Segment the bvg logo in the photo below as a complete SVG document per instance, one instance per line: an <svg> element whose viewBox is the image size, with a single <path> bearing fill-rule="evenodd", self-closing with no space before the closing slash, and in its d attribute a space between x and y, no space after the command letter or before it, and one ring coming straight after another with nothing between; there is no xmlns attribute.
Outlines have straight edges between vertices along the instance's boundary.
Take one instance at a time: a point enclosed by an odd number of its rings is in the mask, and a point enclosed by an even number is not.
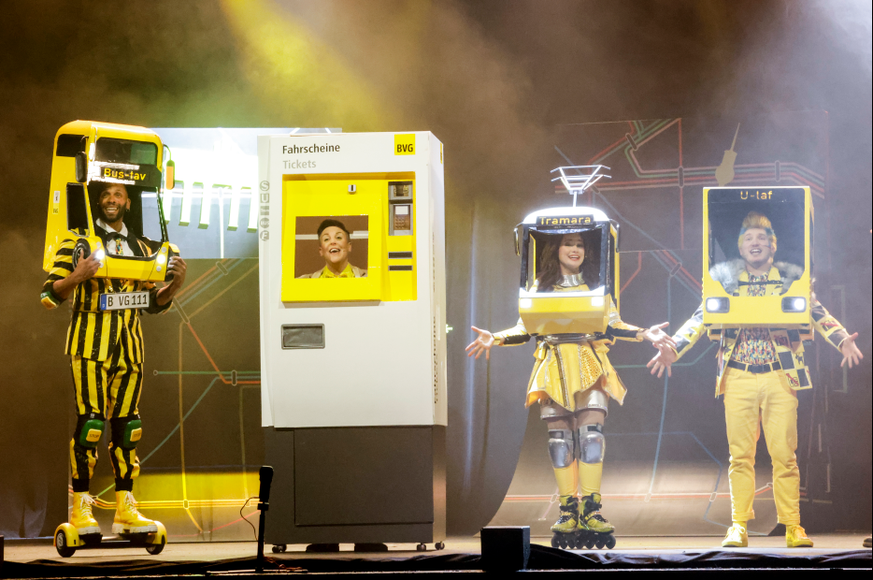
<svg viewBox="0 0 873 580"><path fill-rule="evenodd" d="M394 155L415 155L415 134L394 134Z"/></svg>

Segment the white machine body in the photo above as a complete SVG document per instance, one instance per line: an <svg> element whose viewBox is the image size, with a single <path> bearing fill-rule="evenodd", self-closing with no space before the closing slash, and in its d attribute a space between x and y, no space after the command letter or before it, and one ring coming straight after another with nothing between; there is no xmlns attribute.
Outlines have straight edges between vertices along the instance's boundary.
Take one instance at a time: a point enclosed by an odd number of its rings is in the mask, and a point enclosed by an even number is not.
<svg viewBox="0 0 873 580"><path fill-rule="evenodd" d="M260 136L258 140L261 380L262 426L278 428L447 425L446 367L444 181L441 143L429 132L409 133L350 133ZM296 244L305 239L318 243L314 232L296 232L301 219L358 215L364 189L351 186L371 178L388 180L401 174L414 181L410 235L401 240L394 227L408 227L407 222L395 220L388 191L375 193L366 231L352 232L353 245L367 239L367 279L300 280L300 272L291 272ZM322 347L288 348L284 328L309 326L321 331ZM331 193L332 204L327 210L309 190L297 197L297 185L347 193ZM408 276L392 287L394 274ZM296 206L297 198L309 200ZM349 262L356 264L354 251Z"/></svg>

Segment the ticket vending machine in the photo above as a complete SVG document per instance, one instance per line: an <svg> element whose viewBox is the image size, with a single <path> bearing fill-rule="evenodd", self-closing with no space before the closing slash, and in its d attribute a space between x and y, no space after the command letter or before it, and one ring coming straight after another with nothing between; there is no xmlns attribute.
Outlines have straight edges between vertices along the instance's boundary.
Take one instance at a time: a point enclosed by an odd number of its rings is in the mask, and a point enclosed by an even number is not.
<svg viewBox="0 0 873 580"><path fill-rule="evenodd" d="M275 470L265 541L281 552L287 544L380 543L405 542L442 547L445 536L445 430L447 419L446 390L444 190L442 144L429 132L260 136L258 145L260 193L259 226L262 423L265 430L266 460Z"/></svg>

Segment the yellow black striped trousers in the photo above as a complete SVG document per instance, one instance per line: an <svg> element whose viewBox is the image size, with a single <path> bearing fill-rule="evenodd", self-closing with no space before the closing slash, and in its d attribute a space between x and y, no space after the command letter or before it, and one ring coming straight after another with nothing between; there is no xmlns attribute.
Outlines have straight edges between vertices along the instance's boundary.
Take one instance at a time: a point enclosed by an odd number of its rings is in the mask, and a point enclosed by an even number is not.
<svg viewBox="0 0 873 580"><path fill-rule="evenodd" d="M118 420L137 416L142 384L141 363L133 363L129 358L127 341L123 339L106 361L93 360L74 355L70 358L76 402L76 411L79 416L94 414L104 420ZM110 459L116 479L116 487L131 489L133 479L137 477L140 469L135 449L125 449L112 435L109 445ZM70 461L74 488L87 487L97 461L97 449L78 446L75 436L70 442Z"/></svg>

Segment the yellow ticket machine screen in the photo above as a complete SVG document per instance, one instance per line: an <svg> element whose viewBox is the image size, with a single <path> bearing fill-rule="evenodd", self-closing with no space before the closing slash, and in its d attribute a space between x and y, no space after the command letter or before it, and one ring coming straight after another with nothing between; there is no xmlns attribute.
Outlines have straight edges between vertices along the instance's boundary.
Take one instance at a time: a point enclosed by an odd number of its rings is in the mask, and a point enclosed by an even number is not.
<svg viewBox="0 0 873 580"><path fill-rule="evenodd" d="M416 296L415 221L415 187L414 172L393 173L286 175L283 180L282 263L282 287L281 298L283 302L349 302L414 300Z"/></svg>

